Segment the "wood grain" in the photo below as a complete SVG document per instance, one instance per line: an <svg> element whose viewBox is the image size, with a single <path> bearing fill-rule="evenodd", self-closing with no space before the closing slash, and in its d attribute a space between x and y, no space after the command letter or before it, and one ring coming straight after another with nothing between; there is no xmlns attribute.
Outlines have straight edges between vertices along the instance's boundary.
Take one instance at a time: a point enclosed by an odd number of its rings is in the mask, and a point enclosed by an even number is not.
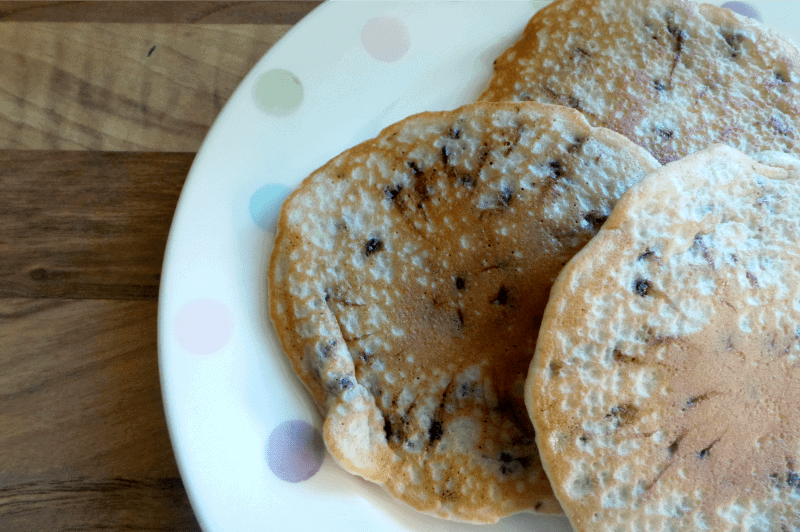
<svg viewBox="0 0 800 532"><path fill-rule="evenodd" d="M0 450L0 530L199 530L182 486L169 441L159 389L156 341L156 301L112 301L0 298L0 345L4 346L0 358Z"/></svg>
<svg viewBox="0 0 800 532"><path fill-rule="evenodd" d="M54 22L151 23L258 24L295 24L322 2L316 1L288 0L273 0L269 1L241 1L235 2L205 1L44 1L0 1L0 21Z"/></svg>
<svg viewBox="0 0 800 532"><path fill-rule="evenodd" d="M0 297L40 297L130 299L156 299L165 246L175 206L194 155L185 153L142 153L0 150L0 189L3 195L0 205Z"/></svg>
<svg viewBox="0 0 800 532"><path fill-rule="evenodd" d="M276 24L262 26L250 24L229 25L56 23L0 22L0 55L3 59L0 71L0 149L101 150L196 152L213 121L242 79L263 55L292 26Z"/></svg>

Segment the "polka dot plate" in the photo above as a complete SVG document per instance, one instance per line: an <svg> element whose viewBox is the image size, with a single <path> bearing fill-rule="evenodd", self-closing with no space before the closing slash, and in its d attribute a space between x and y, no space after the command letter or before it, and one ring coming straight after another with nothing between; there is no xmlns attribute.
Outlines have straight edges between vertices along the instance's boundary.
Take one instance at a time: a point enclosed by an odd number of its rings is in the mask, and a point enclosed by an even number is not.
<svg viewBox="0 0 800 532"><path fill-rule="evenodd" d="M342 471L326 453L320 436L321 418L282 353L268 317L266 272L278 212L283 199L311 172L342 151L377 134L383 128L418 111L451 109L474 100L488 82L494 58L517 39L528 19L547 2L330 2L316 8L269 51L243 80L215 122L196 157L178 203L166 251L159 304L158 337L162 388L169 429L182 478L201 526L206 532L286 530L369 531L569 531L566 517L520 514L486 527L454 523L418 514L393 500L380 488ZM754 17L798 40L784 2L725 2L744 15Z"/></svg>

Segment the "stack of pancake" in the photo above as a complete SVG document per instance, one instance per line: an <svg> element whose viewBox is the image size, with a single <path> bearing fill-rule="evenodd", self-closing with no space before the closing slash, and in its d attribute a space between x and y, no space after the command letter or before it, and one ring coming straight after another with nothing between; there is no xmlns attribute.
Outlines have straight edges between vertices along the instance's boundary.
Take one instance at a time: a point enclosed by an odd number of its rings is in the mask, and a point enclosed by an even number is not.
<svg viewBox="0 0 800 532"><path fill-rule="evenodd" d="M791 43L761 25L722 8L681 1L562 0L535 13L520 40L497 59L494 74L480 100L454 110L413 115L339 155L310 175L283 205L269 271L271 317L287 356L324 416L324 440L332 456L343 468L378 484L419 511L455 520L486 524L520 511L567 514L576 530L797 530L800 507L800 247L795 243L800 229L800 146L800 53Z"/></svg>

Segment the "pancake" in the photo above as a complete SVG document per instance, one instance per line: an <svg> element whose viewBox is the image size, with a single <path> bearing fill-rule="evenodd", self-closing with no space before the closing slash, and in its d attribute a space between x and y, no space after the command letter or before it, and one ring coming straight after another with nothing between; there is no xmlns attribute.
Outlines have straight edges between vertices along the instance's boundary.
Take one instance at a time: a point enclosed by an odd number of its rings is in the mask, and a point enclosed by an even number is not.
<svg viewBox="0 0 800 532"><path fill-rule="evenodd" d="M555 492L576 531L693 530L730 531L797 531L800 508L800 269L800 160L782 153L759 154L762 165L731 147L717 145L665 166L626 192L597 236L566 265L552 289L526 386L526 403L534 423L539 451Z"/></svg>
<svg viewBox="0 0 800 532"><path fill-rule="evenodd" d="M491 82L479 99L491 101L536 101L570 106L585 114L590 124L618 131L649 151L662 165L715 143L725 143L747 153L774 150L800 155L800 54L794 44L757 22L720 7L676 0L566 0L552 3L536 13L529 22L521 39L497 58Z"/></svg>
<svg viewBox="0 0 800 532"><path fill-rule="evenodd" d="M449 519L487 523L520 511L556 513L561 511L542 469L523 397L524 382L551 285L562 266L596 233L621 193L659 165L649 154L620 135L604 129L592 128L576 110L533 103L497 103L481 102L450 111L415 115L385 129L375 138L344 152L310 175L286 201L281 212L269 274L271 316L281 343L295 370L325 417L323 436L332 457L347 470L386 487L393 496L421 511Z"/></svg>

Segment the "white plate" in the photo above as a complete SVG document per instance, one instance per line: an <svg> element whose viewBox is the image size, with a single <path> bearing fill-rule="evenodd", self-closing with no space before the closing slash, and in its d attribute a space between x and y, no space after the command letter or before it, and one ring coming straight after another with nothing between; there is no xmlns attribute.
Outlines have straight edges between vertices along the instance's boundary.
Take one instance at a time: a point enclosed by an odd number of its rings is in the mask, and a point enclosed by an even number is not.
<svg viewBox="0 0 800 532"><path fill-rule="evenodd" d="M325 2L271 48L241 83L211 129L192 166L177 207L165 255L159 305L158 334L160 370L167 420L182 479L201 526L208 532L283 530L368 531L570 531L566 518L518 514L489 527L459 524L421 515L394 501L379 488L344 472L325 453L318 433L322 421L281 351L267 314L266 271L279 204L304 177L340 152L378 133L382 128L418 111L451 109L474 100L488 81L494 58L517 39L529 17L546 2L515 1L511 2ZM787 10L798 10L798 2L751 2L767 24L800 41Z"/></svg>

